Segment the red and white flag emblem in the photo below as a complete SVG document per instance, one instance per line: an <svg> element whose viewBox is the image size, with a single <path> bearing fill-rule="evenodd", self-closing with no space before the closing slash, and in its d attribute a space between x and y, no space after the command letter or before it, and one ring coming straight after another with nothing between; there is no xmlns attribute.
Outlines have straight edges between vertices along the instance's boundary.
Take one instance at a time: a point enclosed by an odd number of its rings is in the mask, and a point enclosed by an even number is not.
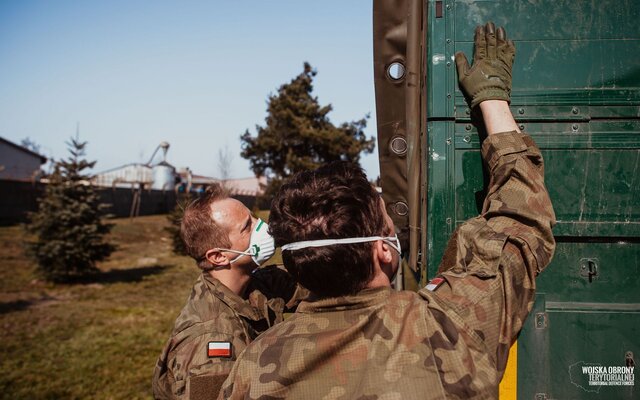
<svg viewBox="0 0 640 400"><path fill-rule="evenodd" d="M231 357L231 342L209 342L208 345L208 352L207 350L208 357Z"/></svg>
<svg viewBox="0 0 640 400"><path fill-rule="evenodd" d="M426 284L426 289L430 291L434 291L436 289L444 282L444 278L438 277L429 281L427 285Z"/></svg>

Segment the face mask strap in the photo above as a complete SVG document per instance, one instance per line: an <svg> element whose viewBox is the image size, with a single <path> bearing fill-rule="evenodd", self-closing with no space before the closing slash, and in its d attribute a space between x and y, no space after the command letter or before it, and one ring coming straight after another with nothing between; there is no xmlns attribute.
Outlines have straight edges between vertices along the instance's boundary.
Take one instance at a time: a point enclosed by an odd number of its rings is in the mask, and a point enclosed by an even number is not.
<svg viewBox="0 0 640 400"><path fill-rule="evenodd" d="M217 249L212 249L214 250L222 252L229 252L240 255L247 255L251 256L255 254L254 253L252 250L252 248L250 248L246 251L239 251L231 249L219 248L215 248Z"/></svg>
<svg viewBox="0 0 640 400"><path fill-rule="evenodd" d="M238 255L238 256L231 260L229 260L230 265L231 264L238 260L243 256L253 256L253 252L251 247L248 251L244 251L244 252L231 249L221 248L215 248L207 251L205 255L205 259L209 257L206 256L208 255L210 251L226 252L230 252Z"/></svg>
<svg viewBox="0 0 640 400"><path fill-rule="evenodd" d="M401 254L401 249L399 240L396 235L395 237L388 237L383 239L383 241L388 242L386 243L390 246L400 254ZM396 243L391 243L392 241Z"/></svg>
<svg viewBox="0 0 640 400"><path fill-rule="evenodd" d="M388 243L391 241L399 242L396 235L395 237L383 237L379 236L351 238L331 239L312 240L306 241L295 242L284 245L281 249L284 251L289 250L289 251L302 249L312 247L322 247L339 244L352 244L372 242L374 241L381 240L388 244L400 253L399 247L394 244Z"/></svg>

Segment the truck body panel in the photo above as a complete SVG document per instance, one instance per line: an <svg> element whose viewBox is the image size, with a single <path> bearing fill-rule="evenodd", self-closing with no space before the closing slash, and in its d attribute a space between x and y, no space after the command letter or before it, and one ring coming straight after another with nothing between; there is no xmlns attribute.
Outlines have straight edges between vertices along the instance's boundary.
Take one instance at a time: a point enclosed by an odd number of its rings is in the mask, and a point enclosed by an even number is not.
<svg viewBox="0 0 640 400"><path fill-rule="evenodd" d="M608 0L595 2L555 0L518 0L398 1L395 10L383 1L374 1L374 50L389 31L385 29L402 27L402 19L419 9L423 23L420 28L422 55L418 80L393 80L382 73L392 60L408 63L406 49L417 44L395 40L397 53L374 51L377 107L385 109L379 135L381 159L381 184L393 221L409 236L409 215L397 215L397 202L404 202L419 223L416 230L420 247L410 246L416 262L407 269L402 284L409 289L423 286L435 275L446 244L455 227L480 212L488 180L479 152L481 135L458 87L453 54L462 50L471 61L475 26L491 21L504 27L516 46L511 110L521 129L533 137L545 158L545 179L559 223L553 230L557 241L556 255L547 269L539 276L536 303L517 342L517 399L539 399L640 398L639 388L632 385L608 386L590 385L582 366L632 366L640 353L640 28L640 2ZM417 136L404 138L411 148L421 151L417 162L388 148L391 137L406 134L406 130L386 130L390 126L407 127L409 117L419 126ZM416 86L422 93L419 116L399 111ZM408 192L411 174L419 176L420 200L412 202ZM384 26L385 13L394 13L395 23ZM388 85L396 90L383 90Z"/></svg>

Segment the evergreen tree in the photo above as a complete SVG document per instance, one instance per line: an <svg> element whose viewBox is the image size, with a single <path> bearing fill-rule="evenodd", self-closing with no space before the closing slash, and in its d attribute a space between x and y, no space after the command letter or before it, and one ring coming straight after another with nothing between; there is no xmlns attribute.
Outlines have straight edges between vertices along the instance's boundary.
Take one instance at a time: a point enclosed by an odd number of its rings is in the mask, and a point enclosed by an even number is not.
<svg viewBox="0 0 640 400"><path fill-rule="evenodd" d="M317 97L312 96L313 86L313 78L317 72L305 61L303 72L289 82L280 87L276 95L269 95L266 122L265 126L256 125L257 136L252 136L248 130L240 137L243 145L242 157L250 161L251 168L257 176L266 176L269 182L264 197L270 199L286 179L297 172L316 168L325 163L341 160L358 163L361 152L370 153L374 150L374 139L366 137L364 131L368 116L356 121L343 123L336 127L327 116L332 109L332 105L320 106Z"/></svg>
<svg viewBox="0 0 640 400"><path fill-rule="evenodd" d="M169 223L165 230L170 236L173 252L178 255L187 255L186 249L180 235L180 228L185 208L192 200L190 193L179 194L176 204L172 212L167 215L167 219Z"/></svg>
<svg viewBox="0 0 640 400"><path fill-rule="evenodd" d="M38 211L30 214L30 222L26 227L29 232L35 235L35 241L27 242L29 252L37 262L40 271L46 279L56 282L65 282L97 272L96 262L106 259L116 247L105 241L105 235L109 233L113 225L102 223L101 218L102 207L96 190L90 184L90 177L84 170L94 167L95 161L90 162L84 159L86 143L73 138L67 143L70 155L67 159L55 162L54 171L50 176L44 195L39 201Z"/></svg>

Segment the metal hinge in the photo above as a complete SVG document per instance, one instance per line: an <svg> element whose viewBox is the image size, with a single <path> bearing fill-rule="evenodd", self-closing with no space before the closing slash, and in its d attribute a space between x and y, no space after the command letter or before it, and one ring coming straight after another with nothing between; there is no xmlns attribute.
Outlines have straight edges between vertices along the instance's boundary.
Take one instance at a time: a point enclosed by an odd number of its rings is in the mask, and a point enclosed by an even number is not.
<svg viewBox="0 0 640 400"><path fill-rule="evenodd" d="M541 312L535 314L535 328L538 329L543 329L547 328L547 313Z"/></svg>

